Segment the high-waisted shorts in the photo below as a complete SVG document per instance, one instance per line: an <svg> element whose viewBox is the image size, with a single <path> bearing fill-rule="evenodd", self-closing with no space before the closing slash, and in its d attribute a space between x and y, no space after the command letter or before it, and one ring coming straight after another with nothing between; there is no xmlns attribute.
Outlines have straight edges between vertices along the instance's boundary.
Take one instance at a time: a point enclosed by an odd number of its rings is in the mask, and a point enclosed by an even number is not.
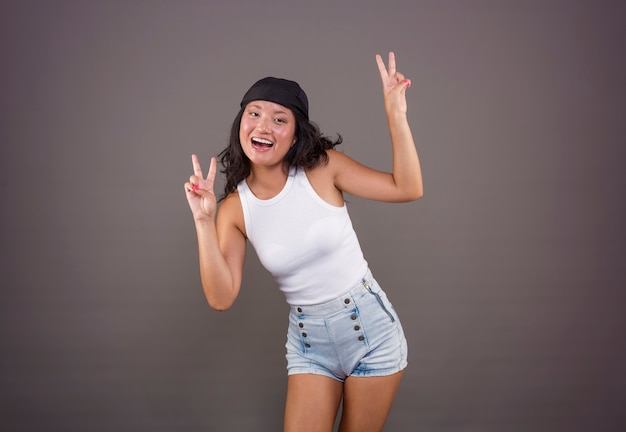
<svg viewBox="0 0 626 432"><path fill-rule="evenodd" d="M408 352L406 339L399 318L384 292L368 270L363 279L344 295L327 303L315 305L291 305L286 352L288 374L318 374L327 376L343 382L347 376L357 376L361 377L390 375L404 369L407 365Z"/></svg>

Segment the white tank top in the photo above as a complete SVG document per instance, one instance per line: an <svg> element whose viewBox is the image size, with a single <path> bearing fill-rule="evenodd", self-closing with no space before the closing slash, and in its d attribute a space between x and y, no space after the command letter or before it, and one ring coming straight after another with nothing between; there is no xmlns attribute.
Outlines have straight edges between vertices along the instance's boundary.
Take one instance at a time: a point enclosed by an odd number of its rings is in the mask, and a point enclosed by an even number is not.
<svg viewBox="0 0 626 432"><path fill-rule="evenodd" d="M364 257L345 204L341 207L334 206L326 202L315 192L303 170L292 170L282 191L269 200L258 199L251 191L245 179L237 185L243 211L246 233L262 264L275 278L288 303L292 305L307 305L324 303L340 296L350 290L364 275L368 266Z"/></svg>

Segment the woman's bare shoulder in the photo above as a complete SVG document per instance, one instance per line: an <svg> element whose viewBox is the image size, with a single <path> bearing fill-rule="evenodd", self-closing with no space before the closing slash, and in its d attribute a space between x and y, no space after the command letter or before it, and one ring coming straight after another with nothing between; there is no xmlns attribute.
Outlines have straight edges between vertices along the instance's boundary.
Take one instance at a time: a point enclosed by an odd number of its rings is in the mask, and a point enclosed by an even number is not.
<svg viewBox="0 0 626 432"><path fill-rule="evenodd" d="M326 150L328 158L328 163L326 164L331 171L335 171L344 168L346 164L350 164L355 162L351 157L340 151L332 149Z"/></svg>
<svg viewBox="0 0 626 432"><path fill-rule="evenodd" d="M223 224L227 226L234 226L246 237L244 218L243 213L243 209L238 191L236 190L227 195L222 201L218 213L218 224Z"/></svg>

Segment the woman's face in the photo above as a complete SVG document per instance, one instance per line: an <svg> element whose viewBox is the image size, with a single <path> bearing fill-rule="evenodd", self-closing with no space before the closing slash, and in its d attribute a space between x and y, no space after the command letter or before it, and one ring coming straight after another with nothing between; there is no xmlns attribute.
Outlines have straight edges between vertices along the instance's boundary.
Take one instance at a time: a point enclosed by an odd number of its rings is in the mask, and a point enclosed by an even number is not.
<svg viewBox="0 0 626 432"><path fill-rule="evenodd" d="M243 151L252 163L265 166L281 165L285 156L290 148L295 142L296 120L291 110L279 104L267 101L259 100L251 102L246 106L241 119L239 134L240 141Z"/></svg>

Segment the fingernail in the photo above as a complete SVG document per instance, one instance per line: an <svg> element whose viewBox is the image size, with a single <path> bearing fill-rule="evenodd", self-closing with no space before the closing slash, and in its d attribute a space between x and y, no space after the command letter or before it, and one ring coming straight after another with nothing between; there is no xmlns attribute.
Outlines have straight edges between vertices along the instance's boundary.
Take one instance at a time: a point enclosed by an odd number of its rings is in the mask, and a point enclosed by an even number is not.
<svg viewBox="0 0 626 432"><path fill-rule="evenodd" d="M404 81L406 84L408 89L411 85L411 84L409 80L407 79L405 79Z"/></svg>
<svg viewBox="0 0 626 432"><path fill-rule="evenodd" d="M197 184L193 184L192 187L193 190L199 190L199 186Z"/></svg>

